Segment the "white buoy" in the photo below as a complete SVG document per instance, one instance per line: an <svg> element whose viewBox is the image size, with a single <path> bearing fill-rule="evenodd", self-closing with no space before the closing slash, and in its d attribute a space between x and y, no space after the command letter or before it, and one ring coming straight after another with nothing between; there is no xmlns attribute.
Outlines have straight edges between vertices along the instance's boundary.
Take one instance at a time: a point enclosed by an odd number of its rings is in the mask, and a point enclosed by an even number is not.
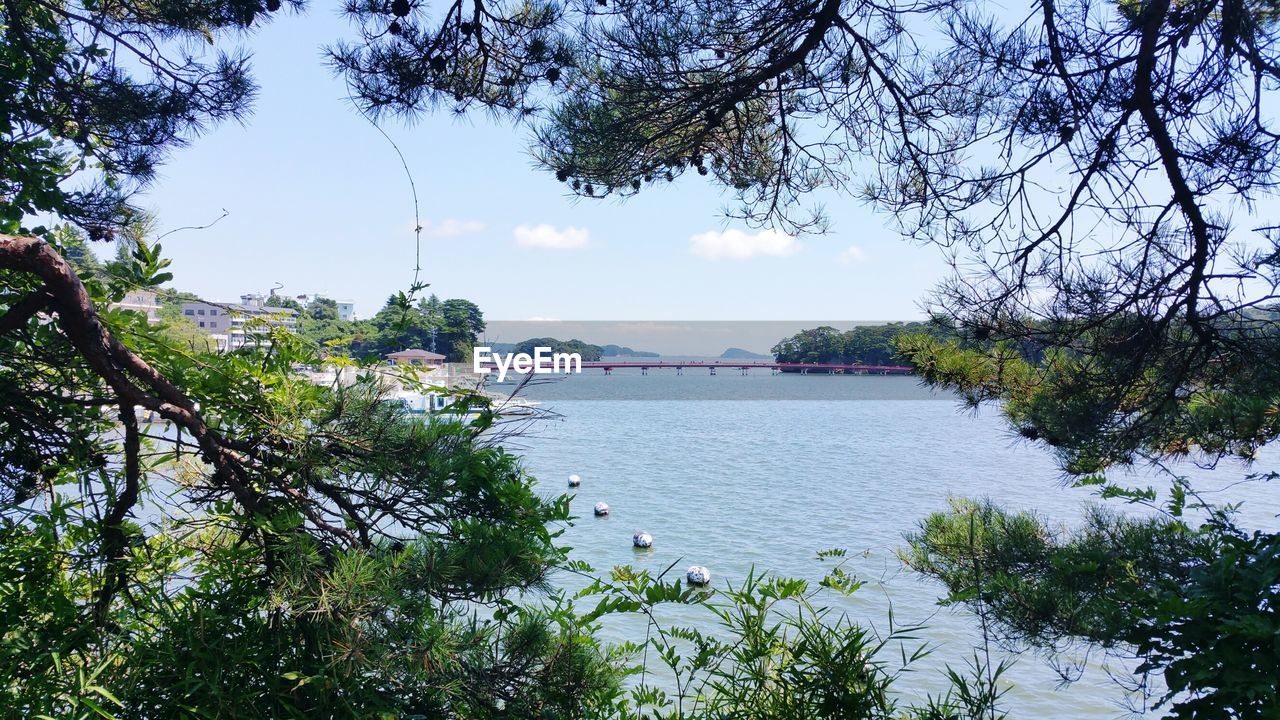
<svg viewBox="0 0 1280 720"><path fill-rule="evenodd" d="M596 516L605 516L609 515L610 511L608 504L601 502L597 502L594 506L593 511Z"/></svg>
<svg viewBox="0 0 1280 720"><path fill-rule="evenodd" d="M568 476L568 486L571 488L575 488L580 486L581 482L581 478L576 474L572 474Z"/></svg>
<svg viewBox="0 0 1280 720"><path fill-rule="evenodd" d="M688 568L686 574L687 582L692 586L704 586L710 583L711 579L711 573L709 569L703 566L699 566L695 565Z"/></svg>
<svg viewBox="0 0 1280 720"><path fill-rule="evenodd" d="M637 548L650 548L653 544L653 537L647 532L642 531L634 533L633 537L633 546Z"/></svg>

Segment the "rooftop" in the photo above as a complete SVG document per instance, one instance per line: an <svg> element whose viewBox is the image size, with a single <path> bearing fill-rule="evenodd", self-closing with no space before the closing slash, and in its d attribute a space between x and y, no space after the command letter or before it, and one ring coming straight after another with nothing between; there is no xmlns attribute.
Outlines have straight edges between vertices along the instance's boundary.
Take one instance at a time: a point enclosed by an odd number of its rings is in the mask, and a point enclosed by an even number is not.
<svg viewBox="0 0 1280 720"><path fill-rule="evenodd" d="M438 359L442 360L446 358L446 355L435 353L430 351L419 349L408 349L389 354L385 357L392 358L411 358Z"/></svg>
<svg viewBox="0 0 1280 720"><path fill-rule="evenodd" d="M240 304L227 304L227 309L239 312L254 314L281 314L292 315L296 314L295 309L275 306L251 306Z"/></svg>
<svg viewBox="0 0 1280 720"><path fill-rule="evenodd" d="M213 302L200 300L183 302L183 306L206 305L221 308L229 312L252 315L257 314L272 314L295 315L296 311L291 308L272 306L258 306L239 303L227 303Z"/></svg>

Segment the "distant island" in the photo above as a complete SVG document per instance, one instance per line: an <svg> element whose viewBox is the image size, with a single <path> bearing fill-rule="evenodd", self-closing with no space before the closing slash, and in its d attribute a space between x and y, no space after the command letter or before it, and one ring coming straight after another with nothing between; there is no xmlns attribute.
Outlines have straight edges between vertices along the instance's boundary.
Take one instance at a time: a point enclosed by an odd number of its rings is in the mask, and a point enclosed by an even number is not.
<svg viewBox="0 0 1280 720"><path fill-rule="evenodd" d="M647 351L639 351L628 347L611 344L601 346L601 353L603 357L627 356L630 357L648 357L653 358L660 357L659 353Z"/></svg>
<svg viewBox="0 0 1280 720"><path fill-rule="evenodd" d="M773 356L769 355L752 352L741 348L734 347L730 347L723 352L719 357L722 359L745 360L774 360Z"/></svg>
<svg viewBox="0 0 1280 720"><path fill-rule="evenodd" d="M858 326L843 332L829 326L807 329L780 341L771 350L779 363L811 364L820 363L878 365L908 365L908 360L899 354L896 342L903 335L928 335L943 341L959 339L957 331L943 323L931 322L895 322L886 324Z"/></svg>
<svg viewBox="0 0 1280 720"><path fill-rule="evenodd" d="M509 347L511 352L533 354L535 347L550 347L552 352L579 353L584 361L597 361L604 357L619 357L623 356L656 358L661 356L656 352L638 351L631 348L612 344L603 346L587 343L578 339L563 340L549 337L529 339L509 346L499 343L493 343L493 349L500 352L499 346Z"/></svg>

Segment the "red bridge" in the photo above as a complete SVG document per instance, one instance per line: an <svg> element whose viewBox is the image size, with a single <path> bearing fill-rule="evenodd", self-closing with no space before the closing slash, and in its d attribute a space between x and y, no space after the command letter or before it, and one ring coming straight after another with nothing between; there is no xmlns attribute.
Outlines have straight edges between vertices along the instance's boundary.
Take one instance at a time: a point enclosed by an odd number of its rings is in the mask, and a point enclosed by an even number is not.
<svg viewBox="0 0 1280 720"><path fill-rule="evenodd" d="M708 369L713 376L719 370L736 370L745 375L752 369L770 369L773 373L792 372L802 374L817 373L836 374L883 375L908 375L912 369L904 366L824 363L786 363L762 361L747 362L727 360L691 361L617 361L582 361L582 369L600 369L609 375L616 369L639 369L643 375L651 369L674 368L679 375L686 369Z"/></svg>

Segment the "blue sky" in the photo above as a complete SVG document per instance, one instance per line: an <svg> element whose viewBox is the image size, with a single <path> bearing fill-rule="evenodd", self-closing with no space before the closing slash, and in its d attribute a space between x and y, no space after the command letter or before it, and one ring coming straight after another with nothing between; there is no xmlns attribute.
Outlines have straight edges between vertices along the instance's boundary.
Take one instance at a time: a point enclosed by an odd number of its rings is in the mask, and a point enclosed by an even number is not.
<svg viewBox="0 0 1280 720"><path fill-rule="evenodd" d="M726 223L721 211L726 201L718 189L692 175L629 200L582 201L567 196L552 175L532 170L525 131L491 124L481 114L459 119L444 112L406 124L390 119L383 126L403 150L417 185L423 222L423 278L439 296L475 300L490 319L661 320L792 320L796 319L903 320L920 318L919 300L947 270L940 250L904 242L887 225L887 219L853 200L827 199L832 233L794 239ZM318 293L355 302L358 316L372 315L390 293L407 287L413 275L413 208L409 186L394 150L345 99L345 86L322 61L322 46L352 32L330 6L318 5L303 16L283 16L245 40L262 90L246 123L221 125L173 155L140 202L157 214L161 231L209 222L226 209L230 214L209 230L177 232L163 240L179 286L214 300L231 300L246 292L264 292L281 283L285 294Z"/></svg>

